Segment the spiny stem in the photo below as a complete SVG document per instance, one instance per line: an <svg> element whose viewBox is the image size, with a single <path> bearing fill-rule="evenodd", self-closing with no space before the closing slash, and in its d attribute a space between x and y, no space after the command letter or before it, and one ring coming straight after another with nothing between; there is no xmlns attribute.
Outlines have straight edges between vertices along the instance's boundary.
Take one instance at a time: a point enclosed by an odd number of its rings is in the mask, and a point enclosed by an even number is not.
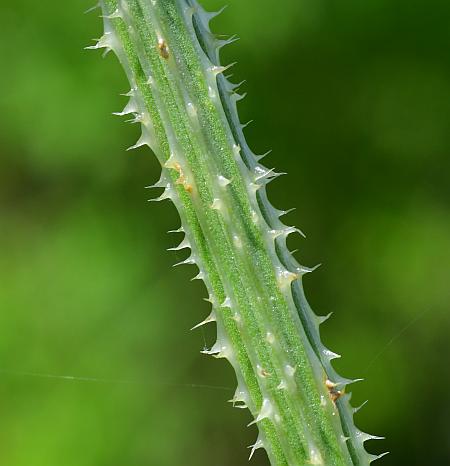
<svg viewBox="0 0 450 466"><path fill-rule="evenodd" d="M231 40L218 40L209 30L209 21L215 15L207 13L193 0L101 0L106 33L94 47L115 51L131 83L130 100L121 114L134 114L134 122L141 122L142 136L132 148L147 145L154 151L162 166L161 180L154 186L165 188L158 200L172 199L179 212L185 237L176 249L191 248L191 256L181 263L198 265L199 273L196 277L205 281L213 311L200 325L215 321L217 325L217 343L204 353L228 360L235 370L238 384L232 403L249 408L259 429L259 435L250 455L258 448L265 448L272 465L367 465L374 457L364 452L363 441L373 437L354 428L352 409L344 389L351 381L338 376L329 363L336 355L322 345L319 334L320 319L309 308L303 292L302 276L312 270L297 263L286 247L286 237L300 230L285 225L278 219L284 212L275 210L267 200L265 185L278 175L262 165L246 144L235 103L240 99L235 87L222 75L226 68L219 64L218 50Z"/></svg>

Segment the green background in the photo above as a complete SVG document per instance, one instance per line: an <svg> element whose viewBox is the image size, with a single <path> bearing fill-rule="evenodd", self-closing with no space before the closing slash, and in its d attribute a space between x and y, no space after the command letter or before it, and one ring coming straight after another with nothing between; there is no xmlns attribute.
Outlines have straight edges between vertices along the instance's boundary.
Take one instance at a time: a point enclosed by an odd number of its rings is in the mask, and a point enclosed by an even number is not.
<svg viewBox="0 0 450 466"><path fill-rule="evenodd" d="M245 428L250 415L225 403L232 395L235 377L226 363L199 355L199 350L213 341L214 330L188 332L209 310L202 284L189 282L195 268L171 268L183 255L164 250L177 242L165 232L180 225L174 208L168 204L148 204L144 187L158 179L159 168L149 149L125 152L138 136L138 129L110 115L124 106L127 85L116 58L82 50L102 29L97 13L82 15L90 3L18 0L1 4L0 53L0 464L7 466L232 466L247 465L248 445L255 441L256 428ZM266 163L290 174L270 185L270 197L278 208L298 207L287 220L306 231L309 239L291 241L305 265L324 264L305 281L312 307L320 314L335 313L323 329L323 340L343 357L335 363L342 375L366 378L352 388L354 402L370 401L356 416L359 428L388 438L366 444L371 452L392 451L378 465L445 465L450 463L449 405L450 183L450 5L449 1L373 0L228 0L229 9L213 22L216 33L237 33L242 40L224 51L224 62L239 61L233 71L236 81L246 78L249 95L240 106L241 120L256 119L246 132L251 146L258 152L274 149ZM264 453L258 452L252 464L266 465ZM65 375L98 379L75 380L45 376ZM204 3L215 9L223 0Z"/></svg>

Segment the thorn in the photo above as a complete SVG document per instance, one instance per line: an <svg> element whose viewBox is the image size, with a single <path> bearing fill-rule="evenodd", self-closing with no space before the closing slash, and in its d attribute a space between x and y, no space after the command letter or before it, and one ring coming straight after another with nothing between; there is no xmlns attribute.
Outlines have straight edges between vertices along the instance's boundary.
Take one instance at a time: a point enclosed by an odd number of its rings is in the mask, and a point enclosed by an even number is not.
<svg viewBox="0 0 450 466"><path fill-rule="evenodd" d="M287 384L285 380L283 379L282 379L276 388L280 390L283 390L287 388Z"/></svg>
<svg viewBox="0 0 450 466"><path fill-rule="evenodd" d="M249 120L249 121L243 124L241 124L241 129L244 129L253 122L255 121L253 120Z"/></svg>
<svg viewBox="0 0 450 466"><path fill-rule="evenodd" d="M174 169L178 171L181 169L180 165L176 160L175 156L172 152L169 157L165 162L163 165L164 168Z"/></svg>
<svg viewBox="0 0 450 466"><path fill-rule="evenodd" d="M339 382L336 384L339 386L345 386L350 385L355 383L364 381L364 378L358 378L356 379L350 379L345 381Z"/></svg>
<svg viewBox="0 0 450 466"><path fill-rule="evenodd" d="M171 188L169 183L163 192L159 197L150 199L147 201L152 202L157 202L162 201L166 199L171 199Z"/></svg>
<svg viewBox="0 0 450 466"><path fill-rule="evenodd" d="M288 227L276 230L269 230L269 234L271 235L272 239L275 239L281 236L285 238L287 237L291 234L296 233L300 234L303 238L306 238L305 234L299 229L295 227L289 226L291 227Z"/></svg>
<svg viewBox="0 0 450 466"><path fill-rule="evenodd" d="M136 149L145 145L149 145L147 141L147 137L143 134L141 134L141 135L137 142L133 145L127 148L126 151L128 151Z"/></svg>
<svg viewBox="0 0 450 466"><path fill-rule="evenodd" d="M259 161L261 160L272 152L272 149L269 150L265 153L261 155L255 155L256 160Z"/></svg>
<svg viewBox="0 0 450 466"><path fill-rule="evenodd" d="M378 436L369 434L358 430L356 433L356 438L359 439L364 443L369 440L383 440L386 438L384 437Z"/></svg>
<svg viewBox="0 0 450 466"><path fill-rule="evenodd" d="M318 321L319 325L323 324L326 321L332 316L333 312L330 312L330 313L324 316L317 316Z"/></svg>
<svg viewBox="0 0 450 466"><path fill-rule="evenodd" d="M224 188L225 187L231 183L231 180L230 180L225 177L221 175L219 175L218 178L219 185Z"/></svg>
<svg viewBox="0 0 450 466"><path fill-rule="evenodd" d="M321 264L317 264L317 265L311 268L312 267L301 266L296 268L296 272L300 274L301 275L305 275L305 274L314 272L315 270L321 266ZM295 250L291 252L292 255L298 251L298 249Z"/></svg>
<svg viewBox="0 0 450 466"><path fill-rule="evenodd" d="M263 401L260 411L257 417L251 422L246 426L248 427L259 422L264 419L269 418L272 413L273 410L272 405L269 399L265 398Z"/></svg>
<svg viewBox="0 0 450 466"><path fill-rule="evenodd" d="M358 407L354 407L353 409L353 413L356 413L368 403L368 400L365 401L360 405Z"/></svg>
<svg viewBox="0 0 450 466"><path fill-rule="evenodd" d="M98 3L84 11L84 14L87 14L101 7L100 2L98 2Z"/></svg>
<svg viewBox="0 0 450 466"><path fill-rule="evenodd" d="M170 230L166 233L185 233L184 227L182 226L180 226L180 228L174 230Z"/></svg>
<svg viewBox="0 0 450 466"><path fill-rule="evenodd" d="M249 184L249 188L252 193L256 193L262 186L262 185L251 182Z"/></svg>
<svg viewBox="0 0 450 466"><path fill-rule="evenodd" d="M113 115L120 116L122 116L133 113L136 113L138 109L135 100L132 98L131 97L129 101L126 105L124 109L120 112L113 112Z"/></svg>
<svg viewBox="0 0 450 466"><path fill-rule="evenodd" d="M222 208L222 201L220 199L216 198L215 197L210 207L214 210L221 210Z"/></svg>
<svg viewBox="0 0 450 466"><path fill-rule="evenodd" d="M377 460L389 454L391 452L384 452L384 453L377 455L370 455L370 459L369 462L372 463L372 462Z"/></svg>
<svg viewBox="0 0 450 466"><path fill-rule="evenodd" d="M109 15L100 15L100 18L107 19L111 19L120 18L122 17L118 8L111 14Z"/></svg>
<svg viewBox="0 0 450 466"><path fill-rule="evenodd" d="M293 377L296 371L296 368L291 366L288 363L285 367L285 372L289 377Z"/></svg>
<svg viewBox="0 0 450 466"><path fill-rule="evenodd" d="M229 296L228 295L220 306L221 307L227 307L231 309L232 305L232 304L231 300Z"/></svg>
<svg viewBox="0 0 450 466"><path fill-rule="evenodd" d="M294 207L287 210L283 211L280 212L280 213L278 217L279 217L279 218L292 212L296 210L296 208Z"/></svg>
<svg viewBox="0 0 450 466"><path fill-rule="evenodd" d="M222 8L215 12L207 12L203 10L202 12L205 18L207 24L214 18L221 14L228 6L229 5L226 5L222 7Z"/></svg>
<svg viewBox="0 0 450 466"><path fill-rule="evenodd" d="M87 46L83 49L89 50L98 49L104 48L111 49L111 43L110 38L112 37L112 33L110 32L105 32L101 38L97 40L96 44L95 44L91 46Z"/></svg>
<svg viewBox="0 0 450 466"><path fill-rule="evenodd" d="M237 62L233 62L226 66L220 66L212 65L214 66L210 67L210 71L216 76L219 74L223 73L230 68L234 66Z"/></svg>
<svg viewBox="0 0 450 466"><path fill-rule="evenodd" d="M191 247L189 240L186 238L184 238L179 244L178 246L173 247L166 249L169 251L177 251Z"/></svg>
<svg viewBox="0 0 450 466"><path fill-rule="evenodd" d="M240 38L236 35L232 35L234 36L231 36L227 39L217 39L216 42L216 49L218 50L222 48L227 45L229 45L239 40Z"/></svg>
<svg viewBox="0 0 450 466"><path fill-rule="evenodd" d="M192 278L191 281L198 280L204 280L204 274L201 270L197 275Z"/></svg>
<svg viewBox="0 0 450 466"><path fill-rule="evenodd" d="M241 82L235 84L230 82L231 81L227 81L228 84L231 89L231 93L230 91L231 94L237 93L236 92L244 83L246 83L246 80L242 80Z"/></svg>
<svg viewBox="0 0 450 466"><path fill-rule="evenodd" d="M190 265L195 264L195 259L191 256L186 259L175 264L172 266L175 267L181 265Z"/></svg>
<svg viewBox="0 0 450 466"><path fill-rule="evenodd" d="M244 94L239 94L235 92L232 96L236 103L242 100L247 96L247 92L242 93ZM248 124L251 122L247 123Z"/></svg>
<svg viewBox="0 0 450 466"><path fill-rule="evenodd" d="M232 399L228 400L228 402L232 403L233 407L242 408L246 408L247 396L245 390L241 389L238 385ZM240 405L236 406L236 403L243 403Z"/></svg>
<svg viewBox="0 0 450 466"><path fill-rule="evenodd" d="M251 460L254 454L257 449L264 448L263 440L258 437L257 442L256 440L255 444L249 446L248 448L251 448L251 451L249 457L249 461Z"/></svg>
<svg viewBox="0 0 450 466"><path fill-rule="evenodd" d="M274 169L268 169L265 167L261 165L259 165L254 168L254 177L255 181L259 180L260 179L269 177L273 172L274 174Z"/></svg>
<svg viewBox="0 0 450 466"><path fill-rule="evenodd" d="M324 348L322 352L323 352L324 356L325 356L330 360L337 359L341 357L342 356L326 348Z"/></svg>
<svg viewBox="0 0 450 466"><path fill-rule="evenodd" d="M212 311L209 316L199 323L190 329L191 331L195 329L199 328L204 325L211 322L215 322L216 321L216 317L214 311Z"/></svg>
<svg viewBox="0 0 450 466"><path fill-rule="evenodd" d="M131 90L126 93L120 94L121 96L130 97L134 96L136 91L136 89L129 89Z"/></svg>
<svg viewBox="0 0 450 466"><path fill-rule="evenodd" d="M152 185L145 186L144 189L146 189L161 188L166 187L167 183L166 181L161 178L158 181Z"/></svg>
<svg viewBox="0 0 450 466"><path fill-rule="evenodd" d="M203 298L203 300L210 303L214 306L216 305L216 301L215 297L211 294L209 294L208 298Z"/></svg>

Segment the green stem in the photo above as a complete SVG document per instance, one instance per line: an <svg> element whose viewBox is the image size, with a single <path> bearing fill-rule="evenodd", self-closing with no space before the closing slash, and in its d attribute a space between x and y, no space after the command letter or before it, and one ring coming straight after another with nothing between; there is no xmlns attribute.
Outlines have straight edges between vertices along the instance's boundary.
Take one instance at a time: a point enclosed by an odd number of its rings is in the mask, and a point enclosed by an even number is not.
<svg viewBox="0 0 450 466"><path fill-rule="evenodd" d="M367 465L373 458L363 449L363 441L372 437L357 430L352 422L353 412L343 388L351 381L338 377L329 361L336 356L321 344L318 329L320 320L307 305L301 282L303 275L311 270L299 265L287 250L286 237L299 230L283 225L279 218L283 212L275 210L267 201L265 185L277 175L262 166L246 144L236 110L237 94L234 86L223 77L224 68L219 65L218 49L228 41L218 41L209 30L209 15L193 0L102 0L101 4L105 25L105 34L94 48L112 49L117 55L131 83L130 100L122 114L131 113L142 126L142 135L135 147L148 144L162 164L162 176L156 186L165 188L159 199L171 198L179 212L185 237L177 249L191 248L192 253L184 263L196 264L208 290L213 313L202 323L217 322L217 342L207 353L228 360L235 370L239 384L232 402L249 408L259 429L259 436L251 451L264 447L273 465Z"/></svg>

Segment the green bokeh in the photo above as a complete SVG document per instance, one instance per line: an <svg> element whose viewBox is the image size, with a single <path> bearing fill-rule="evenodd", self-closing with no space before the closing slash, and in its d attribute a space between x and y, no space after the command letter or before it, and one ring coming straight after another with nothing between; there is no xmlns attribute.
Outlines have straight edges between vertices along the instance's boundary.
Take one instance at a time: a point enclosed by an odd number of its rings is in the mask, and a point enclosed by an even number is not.
<svg viewBox="0 0 450 466"><path fill-rule="evenodd" d="M171 268L183 255L164 252L177 241L164 232L179 225L173 206L148 204L144 187L159 178L158 164L147 149L126 153L139 131L110 114L123 106L127 84L115 58L82 50L92 37L102 34L98 14L82 15L89 3L19 0L2 5L0 102L0 464L11 466L82 466L157 465L234 466L247 464L245 447L255 439L256 428L245 428L250 415L227 404L234 388L234 376L227 364L200 356L199 349L213 341L213 329L189 333L188 329L208 313L203 285L188 282L196 270ZM321 314L335 313L322 332L325 342L344 357L335 363L343 375L366 378L352 389L355 405L368 398L371 402L356 416L359 427L388 438L368 445L370 451L392 451L379 465L444 465L450 463L449 416L450 181L450 3L442 1L370 0L292 0L276 3L269 0L228 0L229 9L213 23L216 32L237 33L242 39L224 52L224 62L239 61L234 70L236 82L246 78L249 96L241 105L242 120L256 119L246 134L257 152L274 149L266 163L290 174L270 186L270 196L276 206L299 208L287 220L308 232L308 240L293 240L292 245L305 265L324 264L305 282L312 306ZM81 376L97 380L74 380L48 377L44 375ZM264 455L258 452L253 464L265 465ZM217 9L223 2L210 0L204 5Z"/></svg>

